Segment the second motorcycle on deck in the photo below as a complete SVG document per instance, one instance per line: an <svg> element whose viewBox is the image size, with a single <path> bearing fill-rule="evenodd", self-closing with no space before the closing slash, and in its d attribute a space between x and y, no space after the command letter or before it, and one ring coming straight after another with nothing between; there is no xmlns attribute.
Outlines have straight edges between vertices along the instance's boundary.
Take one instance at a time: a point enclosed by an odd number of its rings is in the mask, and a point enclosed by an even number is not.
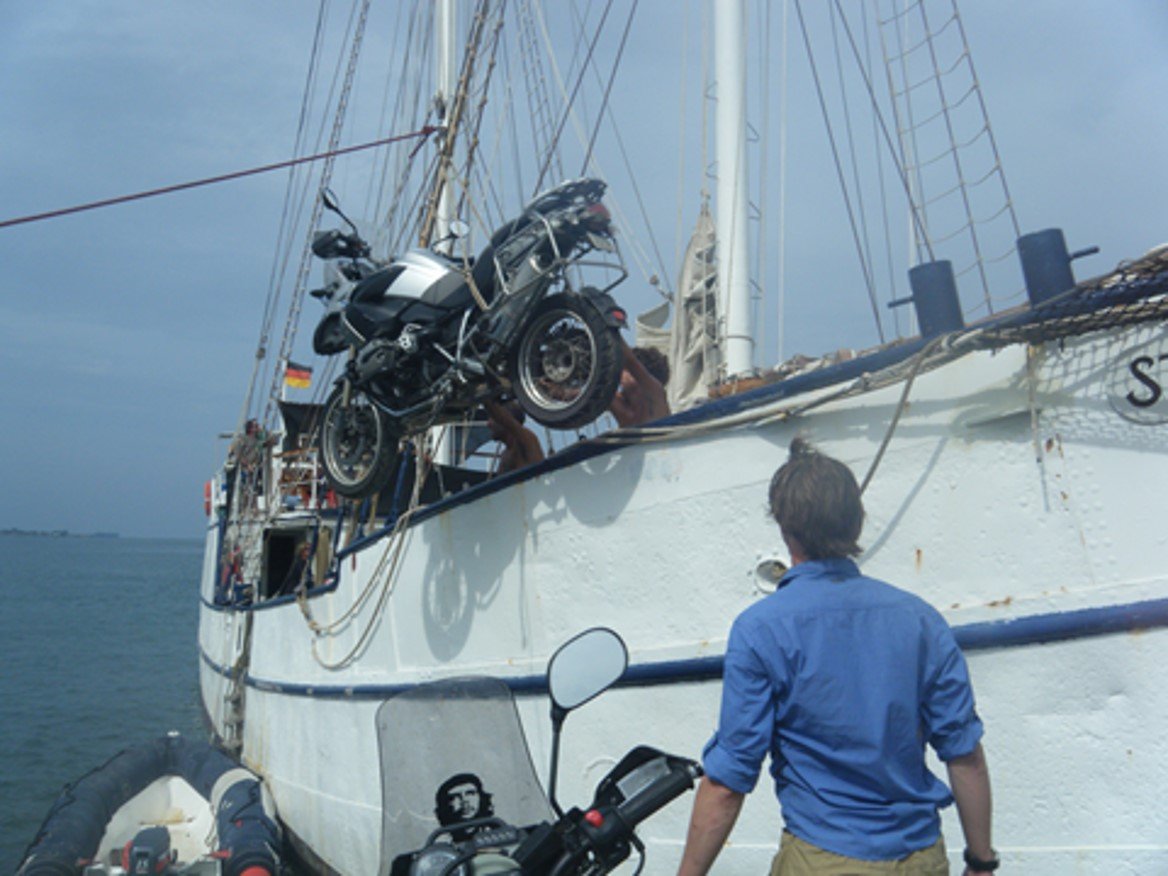
<svg viewBox="0 0 1168 876"><path fill-rule="evenodd" d="M486 400L512 396L534 421L554 428L573 429L591 422L606 410L618 385L621 366L620 330L626 315L608 293L628 275L616 247L610 215L601 199L607 185L598 179L581 179L562 184L532 200L519 217L499 228L476 258L460 258L438 250L460 236L456 233L429 249L415 249L383 265L370 259L370 249L350 221L351 232L319 231L312 246L316 256L330 261L332 281L312 294L325 301L327 309L314 334L314 351L325 356L349 350L349 359L325 404L320 426L321 458L327 478L339 494L357 499L382 490L394 472L400 440L434 426L461 420ZM608 281L599 287L582 283L583 268L596 268ZM327 194L324 204L345 218Z"/></svg>

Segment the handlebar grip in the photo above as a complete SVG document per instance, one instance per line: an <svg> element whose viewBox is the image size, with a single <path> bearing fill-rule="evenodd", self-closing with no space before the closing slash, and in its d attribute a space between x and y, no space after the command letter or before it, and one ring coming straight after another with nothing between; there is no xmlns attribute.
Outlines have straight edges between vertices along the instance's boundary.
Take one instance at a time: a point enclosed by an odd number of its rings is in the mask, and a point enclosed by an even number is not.
<svg viewBox="0 0 1168 876"><path fill-rule="evenodd" d="M678 765L667 774L636 795L618 806L617 815L631 828L651 815L694 786L694 781L702 775L701 769L696 763L686 762Z"/></svg>

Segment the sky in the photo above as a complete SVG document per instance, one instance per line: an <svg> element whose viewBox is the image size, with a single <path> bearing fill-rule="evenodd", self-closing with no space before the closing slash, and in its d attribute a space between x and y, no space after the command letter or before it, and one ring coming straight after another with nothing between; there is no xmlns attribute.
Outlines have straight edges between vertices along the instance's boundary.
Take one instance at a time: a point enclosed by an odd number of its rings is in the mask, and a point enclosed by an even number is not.
<svg viewBox="0 0 1168 876"><path fill-rule="evenodd" d="M203 484L220 464L239 413L256 349L284 200L285 174L273 173L52 220L0 228L0 452L7 465L0 528L116 531L126 536L201 537ZM297 0L152 4L127 0L9 1L0 35L0 221L284 160L290 158L318 6ZM1072 250L1098 244L1103 252L1075 268L1083 275L1099 273L1168 239L1168 178L1161 165L1168 139L1168 119L1158 110L1168 89L1168 7L1160 0L968 0L962 6L966 31L1022 231L1062 226ZM700 6L641 0L611 101L651 214L668 275L674 274L680 189L683 226L696 212L700 140L679 137L678 47L702 42ZM835 280L836 263L855 262L839 198L811 193L811 183L835 181L813 98L792 98L788 120L813 132L804 146L791 133L787 175L786 305L782 351L812 353L876 342L867 302L852 281ZM645 278L635 274L617 296L634 312L657 301ZM755 151L778 153L777 113ZM793 70L804 61L792 34L790 89L807 81ZM339 180L342 202L357 205L359 182ZM396 132L353 127L343 144ZM770 363L778 353L778 333L774 329L758 357ZM610 178L614 198L633 203L630 184ZM700 117L700 102L685 109L691 124ZM549 18L565 15L565 4L549 4ZM630 4L616 4L622 23Z"/></svg>

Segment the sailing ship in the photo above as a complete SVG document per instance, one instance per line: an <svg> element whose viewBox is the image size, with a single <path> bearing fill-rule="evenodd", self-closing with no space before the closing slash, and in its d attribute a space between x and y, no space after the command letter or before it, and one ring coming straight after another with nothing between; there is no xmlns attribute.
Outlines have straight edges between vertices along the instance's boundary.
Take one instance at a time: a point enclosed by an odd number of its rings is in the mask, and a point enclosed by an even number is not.
<svg viewBox="0 0 1168 876"><path fill-rule="evenodd" d="M475 421L423 437L393 486L362 502L339 501L321 477L313 428L320 398L289 400L284 377L303 383L310 368L295 335L312 263L283 249L249 390L229 459L209 484L199 640L202 701L217 740L263 778L298 856L321 872L374 873L384 858L381 750L420 744L418 739L379 739L376 716L383 701L425 682L471 675L494 675L515 690L536 762L547 762L540 670L559 643L593 624L617 628L629 644L630 667L620 686L579 716L560 763L561 799L584 799L618 754L639 741L696 756L713 728L720 695L721 657L731 619L773 589L786 561L763 507L767 483L796 434L852 466L865 486L864 571L917 592L946 614L969 658L995 781L995 843L1013 867L1026 873L1160 871L1168 861L1154 831L1168 813L1156 790L1168 780L1160 737L1168 702L1155 680L1168 651L1168 582L1162 570L1163 526L1132 500L1167 490L1168 252L1157 250L1079 284L1062 232L1020 233L955 8L948 0L873 5L876 43L855 38L856 13L821 8L873 103L874 137L901 168L884 181L908 202L908 243L887 264L912 263L909 296L877 288L880 257L856 246L873 315L880 295L904 304L898 334L865 351L789 359L775 369L757 369L751 314L757 309L748 244L769 238L748 209L744 3L714 2L717 62L717 218L703 207L676 288L655 276L669 304L641 317L637 340L670 353L672 416L631 428L544 435L550 453L542 463L492 477ZM527 0L460 7L446 1L398 7L396 55L407 63L391 102L396 134L380 137L374 170L361 177L382 256L443 234L443 223L465 217L480 236L566 172L564 132L579 133L578 162L603 177L593 145L609 116L612 78L595 67L602 35L619 60L627 27L595 6L577 16ZM332 183L371 8L357 1L339 42L344 49L331 85L316 54L305 95L327 92L333 118L327 143L297 143L298 155L320 150L331 156L290 180L289 205L305 207L307 232L321 226L317 190ZM765 869L778 840L773 798L753 794L722 860L731 873ZM676 805L643 826L651 872L674 869L689 812ZM931 196L937 170L973 180L961 157L970 146L990 156L978 174L1001 204L985 212L974 186L953 186L946 202ZM864 219L838 117L829 137L856 229ZM986 247L988 227L1011 236L1004 310L989 292L1006 264ZM486 108L494 100L524 135L488 134ZM575 52L550 53L555 23L575 37ZM586 114L576 95L584 85L600 85L601 100ZM275 349L277 298L286 290L288 320ZM432 55L412 48L432 26L439 35ZM311 370L318 392L326 392L331 372L322 362ZM952 813L944 823L950 850L963 847ZM974 113L973 142L959 130L961 109ZM875 44L887 63L878 77L867 61ZM946 96L955 69L972 85ZM517 158L519 142L537 147L528 167ZM926 135L940 127L945 146L930 152ZM882 105L874 97L878 81L891 87ZM810 10L793 4L802 32ZM909 108L925 92L933 108Z"/></svg>

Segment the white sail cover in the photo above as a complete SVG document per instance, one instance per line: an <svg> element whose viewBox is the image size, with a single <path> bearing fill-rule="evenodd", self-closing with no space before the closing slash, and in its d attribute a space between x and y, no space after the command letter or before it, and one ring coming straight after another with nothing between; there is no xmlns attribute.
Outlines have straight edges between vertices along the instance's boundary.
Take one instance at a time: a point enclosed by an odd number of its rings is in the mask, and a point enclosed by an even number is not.
<svg viewBox="0 0 1168 876"><path fill-rule="evenodd" d="M670 406L675 411L683 410L708 399L708 388L715 381L718 369L716 239L714 220L704 203L684 257L678 283L677 302L673 324L670 329L665 328L669 307L667 302L640 315L637 320L637 344L658 348L669 357L671 374L667 389Z"/></svg>

